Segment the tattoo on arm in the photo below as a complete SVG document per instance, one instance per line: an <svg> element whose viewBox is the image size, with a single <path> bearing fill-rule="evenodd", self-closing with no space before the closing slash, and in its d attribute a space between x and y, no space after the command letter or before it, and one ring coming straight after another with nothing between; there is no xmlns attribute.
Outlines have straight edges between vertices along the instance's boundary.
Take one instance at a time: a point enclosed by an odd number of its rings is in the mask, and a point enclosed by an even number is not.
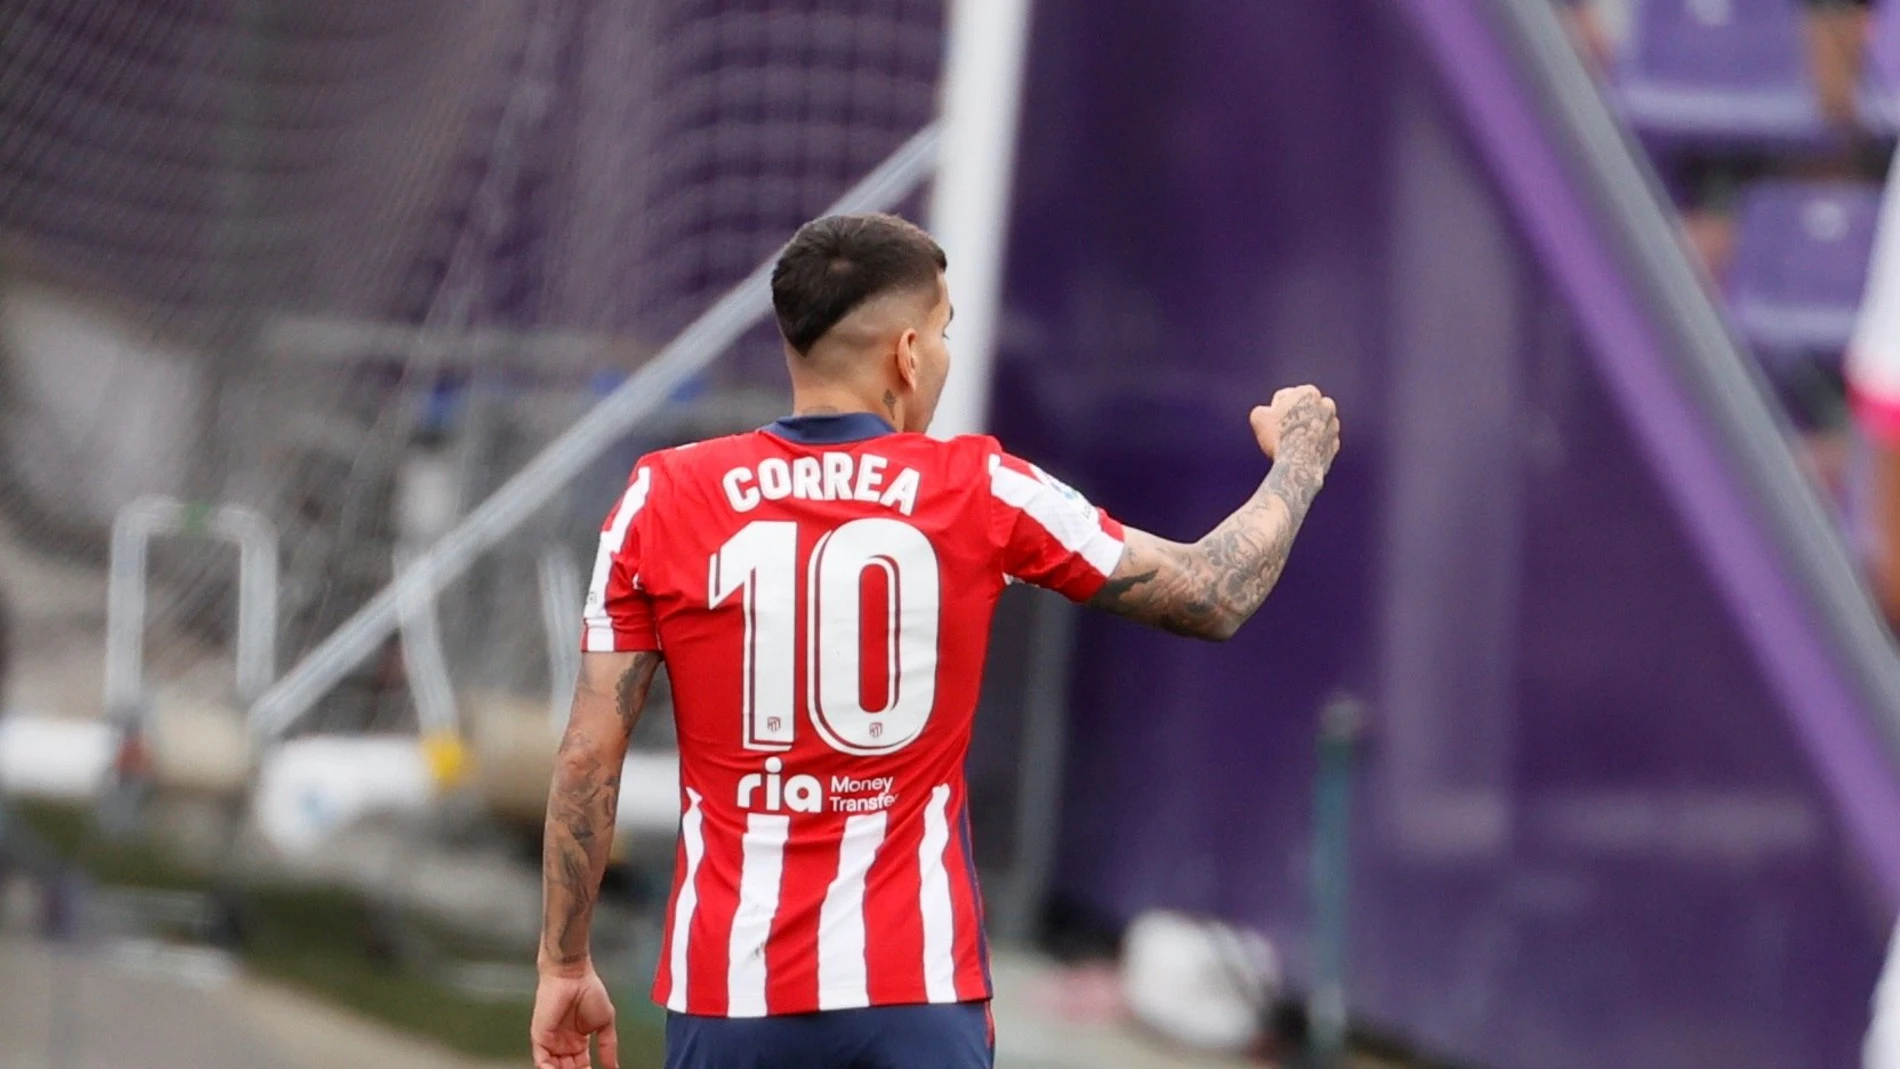
<svg viewBox="0 0 1900 1069"><path fill-rule="evenodd" d="M612 833L612 818L617 805L620 781L619 771L589 752L592 743L583 736L571 736L580 752L566 755L559 765L562 774L551 792L544 855L544 887L547 911L542 948L543 959L566 966L588 958L588 931L600 877Z"/></svg>
<svg viewBox="0 0 1900 1069"><path fill-rule="evenodd" d="M550 790L543 851L544 921L540 956L543 964L574 965L587 960L591 918L610 849L627 741L645 700L661 658L656 652L634 654L607 694L606 680L593 680L584 666L569 724L557 753L555 774Z"/></svg>
<svg viewBox="0 0 1900 1069"><path fill-rule="evenodd" d="M1261 605L1285 569L1297 532L1322 485L1330 457L1323 450L1287 447L1250 500L1199 541L1189 546L1130 529L1122 561L1114 574L1089 603L1093 606L1190 637L1223 639L1232 635ZM1323 425L1326 416L1317 410L1312 417Z"/></svg>
<svg viewBox="0 0 1900 1069"><path fill-rule="evenodd" d="M1152 567L1136 574L1121 575L1119 568L1116 576L1109 578L1093 600L1104 607L1112 607L1130 596L1134 590L1154 581L1159 573L1159 568Z"/></svg>
<svg viewBox="0 0 1900 1069"><path fill-rule="evenodd" d="M658 662L658 654L640 654L631 667L621 675L616 685L615 706L623 731L630 737L643 708L654 677Z"/></svg>

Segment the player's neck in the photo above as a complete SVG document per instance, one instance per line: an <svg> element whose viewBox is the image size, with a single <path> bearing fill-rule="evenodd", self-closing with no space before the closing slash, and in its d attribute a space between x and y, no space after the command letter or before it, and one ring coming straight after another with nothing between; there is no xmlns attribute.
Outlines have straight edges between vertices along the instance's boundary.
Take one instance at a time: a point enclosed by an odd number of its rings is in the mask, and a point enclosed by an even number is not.
<svg viewBox="0 0 1900 1069"><path fill-rule="evenodd" d="M893 393L886 391L882 399L861 395L857 391L832 388L794 389L793 398L793 415L798 416L825 415L840 415L857 413L870 414L893 426L900 426L901 402Z"/></svg>

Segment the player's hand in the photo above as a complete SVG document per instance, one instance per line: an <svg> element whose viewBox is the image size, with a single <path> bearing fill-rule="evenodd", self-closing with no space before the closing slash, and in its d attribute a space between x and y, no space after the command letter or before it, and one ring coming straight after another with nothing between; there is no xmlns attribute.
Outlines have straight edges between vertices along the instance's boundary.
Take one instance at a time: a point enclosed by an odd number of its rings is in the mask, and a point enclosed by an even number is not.
<svg viewBox="0 0 1900 1069"><path fill-rule="evenodd" d="M1340 447L1340 426L1335 402L1310 384L1277 390L1270 405L1254 407L1250 415L1250 421L1261 448L1272 459L1316 463L1322 471L1329 468Z"/></svg>
<svg viewBox="0 0 1900 1069"><path fill-rule="evenodd" d="M579 975L563 975L543 971L539 979L531 1025L532 1049L535 1069L592 1069L588 1037L597 1035L601 1069L619 1069L614 1008L604 984L590 963Z"/></svg>

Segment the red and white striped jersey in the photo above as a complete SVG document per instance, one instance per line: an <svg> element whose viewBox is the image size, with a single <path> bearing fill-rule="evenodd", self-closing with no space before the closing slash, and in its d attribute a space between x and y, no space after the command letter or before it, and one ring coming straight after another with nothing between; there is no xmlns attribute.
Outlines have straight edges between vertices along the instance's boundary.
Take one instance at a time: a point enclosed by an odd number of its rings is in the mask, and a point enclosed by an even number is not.
<svg viewBox="0 0 1900 1069"><path fill-rule="evenodd" d="M1123 528L1066 487L979 436L944 441L893 431L873 415L786 418L765 429L647 455L604 526L586 610L584 648L589 651L662 650L672 681L681 769L682 814L674 883L654 998L677 1013L749 1017L882 1005L982 1000L990 997L981 903L971 853L963 771L994 607L1007 581L1024 580L1081 600L1095 593L1120 561Z"/></svg>

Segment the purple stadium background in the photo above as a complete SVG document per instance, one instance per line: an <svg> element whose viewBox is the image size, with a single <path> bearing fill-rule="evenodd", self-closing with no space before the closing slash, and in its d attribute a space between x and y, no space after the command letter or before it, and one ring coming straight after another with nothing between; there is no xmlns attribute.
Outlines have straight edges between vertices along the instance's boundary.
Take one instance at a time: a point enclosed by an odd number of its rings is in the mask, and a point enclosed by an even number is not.
<svg viewBox="0 0 1900 1069"><path fill-rule="evenodd" d="M1189 646L1109 619L1081 622L1070 686L1069 751L1057 884L1061 894L1118 919L1158 905L1205 910L1263 925L1303 971L1317 709L1340 691L1365 700L1370 724L1355 803L1350 984L1354 1013L1456 1059L1520 1067L1853 1064L1896 893L1895 783L1876 717L1844 681L1693 411L1674 390L1639 295L1618 277L1479 4L1227 3L1175 8L1044 0L1032 34L994 429L1130 522L1181 537L1204 529L1244 494L1260 470L1243 411L1278 385L1312 379L1340 398L1348 445L1281 587L1257 624L1228 647Z"/></svg>

